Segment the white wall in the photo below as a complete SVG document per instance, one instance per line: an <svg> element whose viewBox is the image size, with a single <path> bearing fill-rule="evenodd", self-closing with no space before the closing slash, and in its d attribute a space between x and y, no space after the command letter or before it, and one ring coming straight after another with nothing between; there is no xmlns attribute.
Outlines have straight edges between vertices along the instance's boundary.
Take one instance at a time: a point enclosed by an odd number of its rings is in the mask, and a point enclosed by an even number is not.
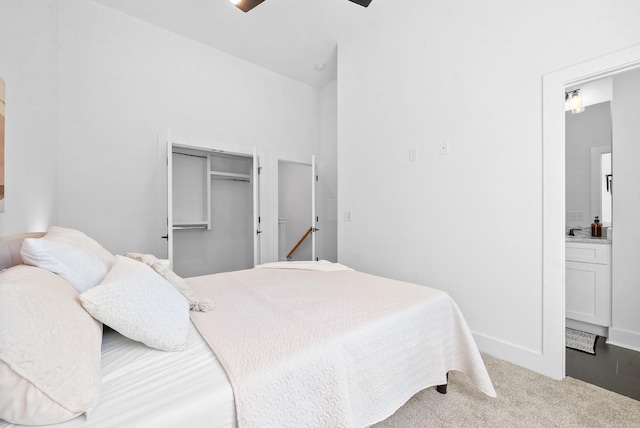
<svg viewBox="0 0 640 428"><path fill-rule="evenodd" d="M317 90L93 2L78 0L60 0L59 49L59 220L61 224L82 229L102 243L112 252L138 251L162 254L166 241L159 239L163 233L163 166L159 159L157 136L169 128L214 141L246 147L257 145L264 154L273 151L310 157L318 138L319 96Z"/></svg>
<svg viewBox="0 0 640 428"><path fill-rule="evenodd" d="M609 342L640 351L640 265L639 261L640 247L640 140L640 109L637 100L640 89L640 69L614 76L612 109L613 115L613 145L612 150L614 183L613 204L613 215L614 237L612 241L612 326L609 331Z"/></svg>
<svg viewBox="0 0 640 428"><path fill-rule="evenodd" d="M339 219L343 210L352 210L353 222L339 221L339 261L358 269L441 288L449 292L461 308L482 350L542 372L543 337L542 231L542 75L640 42L640 28L634 20L640 13L640 4L632 2L568 1L559 3L551 0L529 3L494 0L481 3L465 0L435 4L411 0L378 5L389 9L384 22L376 22L376 31L355 34L340 44L338 68L338 171ZM576 38L567 22L569 17L589 29ZM450 154L440 157L438 149L441 142L450 141ZM409 162L409 147L418 147L418 162Z"/></svg>
<svg viewBox="0 0 640 428"><path fill-rule="evenodd" d="M41 231L57 221L56 204L58 196L56 182L57 160L57 112L58 108L56 35L57 31L57 4L49 0L34 0L27 3L20 0L3 0L0 4L0 75L6 82L5 181L5 212L0 215L0 237L28 231Z"/></svg>
<svg viewBox="0 0 640 428"><path fill-rule="evenodd" d="M603 218L600 211L592 214L591 209L591 151L593 147L611 146L611 102L604 102L586 107L584 112L575 115L569 111L565 113L566 145L566 212L579 212L583 214L583 220L570 220L567 216L566 228L585 227L590 225L594 219L592 215L598 215Z"/></svg>

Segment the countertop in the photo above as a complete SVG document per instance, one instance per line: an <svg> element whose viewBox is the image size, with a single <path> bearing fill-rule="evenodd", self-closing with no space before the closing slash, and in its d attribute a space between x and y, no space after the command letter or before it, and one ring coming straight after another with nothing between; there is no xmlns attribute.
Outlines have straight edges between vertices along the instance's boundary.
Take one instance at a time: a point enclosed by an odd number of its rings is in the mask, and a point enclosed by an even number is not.
<svg viewBox="0 0 640 428"><path fill-rule="evenodd" d="M611 239L606 237L592 237L589 235L578 235L576 236L566 236L566 242L569 243L571 242L595 244L611 244Z"/></svg>

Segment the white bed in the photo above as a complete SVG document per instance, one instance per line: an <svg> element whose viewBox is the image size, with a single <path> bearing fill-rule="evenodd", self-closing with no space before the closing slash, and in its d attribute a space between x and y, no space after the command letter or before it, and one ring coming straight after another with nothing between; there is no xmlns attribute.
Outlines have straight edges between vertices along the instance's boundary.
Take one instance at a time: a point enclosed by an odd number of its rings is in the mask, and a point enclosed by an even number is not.
<svg viewBox="0 0 640 428"><path fill-rule="evenodd" d="M99 428L128 427L230 427L235 426L235 413L233 393L224 370L194 327L189 333L188 346L185 351L169 353L150 348L143 344L129 339L110 329L105 329L103 342L101 367L102 377L100 401L89 417L81 416L61 424L44 426ZM0 427L18 427L23 425L10 424L0 420Z"/></svg>
<svg viewBox="0 0 640 428"><path fill-rule="evenodd" d="M147 427L193 427L314 426L368 426L389 416L419 390L446 383L446 374L452 370L464 371L477 387L488 395L496 395L467 326L455 303L442 291L356 272L337 264L305 264L274 264L244 271L190 278L188 282L199 297L210 299L215 307L209 311L191 311L190 315L200 332L189 321L184 351L170 352L155 349L105 327L99 359L100 378L98 403L79 416L55 426L100 428L116 426ZM6 268L23 262L15 254L22 236L0 242L0 267ZM1 428L19 426L0 420ZM6 352L0 349L0 361Z"/></svg>

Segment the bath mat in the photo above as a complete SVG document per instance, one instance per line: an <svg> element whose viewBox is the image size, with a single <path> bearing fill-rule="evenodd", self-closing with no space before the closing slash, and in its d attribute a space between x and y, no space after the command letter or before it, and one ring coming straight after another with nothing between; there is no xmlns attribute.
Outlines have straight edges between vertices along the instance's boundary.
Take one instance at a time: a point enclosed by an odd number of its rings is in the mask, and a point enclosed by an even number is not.
<svg viewBox="0 0 640 428"><path fill-rule="evenodd" d="M566 328L566 334L565 339L566 347L587 353L595 355L595 347L598 336L594 334L582 331L569 328Z"/></svg>

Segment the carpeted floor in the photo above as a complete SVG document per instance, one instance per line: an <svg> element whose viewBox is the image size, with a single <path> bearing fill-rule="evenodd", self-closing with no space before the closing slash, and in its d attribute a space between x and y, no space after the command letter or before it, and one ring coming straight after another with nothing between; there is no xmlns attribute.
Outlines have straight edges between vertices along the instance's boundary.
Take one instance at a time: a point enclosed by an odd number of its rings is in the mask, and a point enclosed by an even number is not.
<svg viewBox="0 0 640 428"><path fill-rule="evenodd" d="M378 428L459 427L612 427L640 427L640 401L635 400L569 377L560 382L493 357L482 355L499 397L491 399L475 389L464 375L458 372L451 373L447 395L441 395L432 388L420 392L389 418L373 427Z"/></svg>

